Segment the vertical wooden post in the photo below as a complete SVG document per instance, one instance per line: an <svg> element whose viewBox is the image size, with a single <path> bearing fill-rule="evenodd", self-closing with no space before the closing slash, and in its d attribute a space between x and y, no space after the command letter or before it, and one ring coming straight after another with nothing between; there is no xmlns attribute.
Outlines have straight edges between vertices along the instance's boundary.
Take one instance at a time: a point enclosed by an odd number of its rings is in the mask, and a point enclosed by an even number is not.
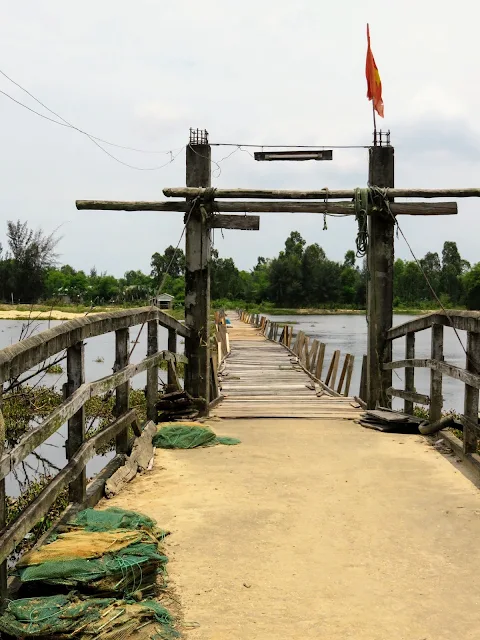
<svg viewBox="0 0 480 640"><path fill-rule="evenodd" d="M405 353L405 359L415 359L415 332L410 332L406 334ZM414 367L407 367L405 370L405 383L404 387L406 392L414 392L415 390L414 374L415 370ZM414 402L409 400L404 400L404 412L409 415L413 415L414 409Z"/></svg>
<svg viewBox="0 0 480 640"><path fill-rule="evenodd" d="M67 397L71 396L85 381L84 364L84 346L82 342L79 342L67 349ZM85 439L85 408L81 407L68 422L67 459L70 460L82 445ZM86 468L84 467L78 477L69 484L69 501L75 503L81 503L85 500L86 494Z"/></svg>
<svg viewBox="0 0 480 640"><path fill-rule="evenodd" d="M0 564L0 613L2 612L6 604L7 592L7 562L6 560ZM0 531L6 526L6 499L5 480L4 478L0 480ZM2 405L3 383L0 383L0 458L3 454L4 448L4 444L6 440L6 431L5 424L2 412Z"/></svg>
<svg viewBox="0 0 480 640"><path fill-rule="evenodd" d="M429 419L431 423L435 422L441 418L443 405L442 388L442 373L438 371L430 370L430 404ZM431 358L439 361L443 361L443 343L444 329L442 325L433 325L431 337Z"/></svg>
<svg viewBox="0 0 480 640"><path fill-rule="evenodd" d="M367 398L367 376L368 358L365 354L362 359L362 363L360 383L359 390L359 398L365 402L366 402Z"/></svg>
<svg viewBox="0 0 480 640"><path fill-rule="evenodd" d="M177 335L175 329L168 329L168 351L172 353L177 353ZM172 374L169 368L168 373L168 377L167 381L168 385L176 384Z"/></svg>
<svg viewBox="0 0 480 640"><path fill-rule="evenodd" d="M324 342L319 344L319 349L318 353L316 366L315 375L318 380L321 380L321 378L323 367L325 352L325 346Z"/></svg>
<svg viewBox="0 0 480 640"><path fill-rule="evenodd" d="M146 396L147 408L147 419L156 422L157 420L157 412L156 405L158 397L158 365L147 370L147 392ZM147 355L148 356L152 356L158 352L158 320L153 320L148 322Z"/></svg>
<svg viewBox="0 0 480 640"><path fill-rule="evenodd" d="M186 261L185 284L185 317L186 325L192 332L192 336L185 339L185 352L188 362L185 379L185 388L193 397L205 399L204 412L208 412L210 384L209 331L210 296L210 231L204 218L204 214L198 205L186 214ZM189 144L186 149L186 187L211 187L211 147L207 144Z"/></svg>
<svg viewBox="0 0 480 640"><path fill-rule="evenodd" d="M467 384L465 386L464 409L463 448L465 454L476 453L477 449L478 433L479 390ZM476 374L479 374L478 365L480 361L480 333L467 332L467 346L466 369Z"/></svg>
<svg viewBox="0 0 480 640"><path fill-rule="evenodd" d="M129 329L119 329L115 331L116 347L115 371L122 369L128 365L129 347ZM127 411L129 407L129 399L130 383L128 381L116 388L115 416L119 417ZM128 427L116 435L116 454L127 453L128 449Z"/></svg>
<svg viewBox="0 0 480 640"><path fill-rule="evenodd" d="M393 275L394 253L394 221L391 216L381 213L372 213L368 218L368 249L367 260L369 277L367 303L368 325L367 402L368 409L374 409L378 406L389 406L390 401L386 394L386 389L392 385L392 371L383 371L383 363L391 361L391 341L386 341L386 333L392 327L393 317ZM374 146L369 149L369 186L386 187L394 187L394 148L390 146Z"/></svg>

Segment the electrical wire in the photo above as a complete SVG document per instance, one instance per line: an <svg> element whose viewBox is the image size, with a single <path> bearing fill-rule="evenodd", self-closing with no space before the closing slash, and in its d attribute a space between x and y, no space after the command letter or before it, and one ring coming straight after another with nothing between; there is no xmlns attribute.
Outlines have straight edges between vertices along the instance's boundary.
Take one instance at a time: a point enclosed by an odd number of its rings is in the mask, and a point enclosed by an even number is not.
<svg viewBox="0 0 480 640"><path fill-rule="evenodd" d="M121 145L106 140L89 133L76 127L70 123L69 123L60 115L51 109L33 94L9 76L2 70L0 68L0 74L2 75L12 83L23 91L39 104L47 110L65 123L70 127L75 129L81 133L100 142L117 148L148 154L167 154L172 152L170 150L162 151L140 149L138 148ZM3 95L10 97L7 93ZM45 117L40 114L36 114Z"/></svg>
<svg viewBox="0 0 480 640"><path fill-rule="evenodd" d="M94 144L109 157L120 164L134 170L143 171L155 171L161 169L175 161L178 156L185 147L181 147L174 150L163 152L154 152L159 153L170 154L170 160L161 165L150 167L139 167L126 162L116 157L101 145L99 141L112 146L133 151L149 153L150 152L134 148L126 147L112 143L101 138L94 136L72 124L48 107L20 85L8 77L5 73L0 70L0 74L3 75L33 98L37 102L60 120L55 119L41 113L18 100L1 89L0 93L21 107L42 118L57 125L74 130L90 139L93 144ZM178 153L173 153L178 150Z"/></svg>
<svg viewBox="0 0 480 640"><path fill-rule="evenodd" d="M308 149L369 149L372 145L286 145L252 144L225 143L210 143L210 146L233 146L241 148L241 147L258 148L267 148Z"/></svg>
<svg viewBox="0 0 480 640"><path fill-rule="evenodd" d="M467 359L474 367L479 374L480 370L480 363L475 362L468 353L460 336L455 326L454 326L450 315L434 289L423 267L413 251L403 231L398 222L398 220L391 211L386 195L386 190L380 190L384 196L388 211L393 219L398 231L401 235L407 246L414 260L421 272L432 294L447 318L456 336Z"/></svg>

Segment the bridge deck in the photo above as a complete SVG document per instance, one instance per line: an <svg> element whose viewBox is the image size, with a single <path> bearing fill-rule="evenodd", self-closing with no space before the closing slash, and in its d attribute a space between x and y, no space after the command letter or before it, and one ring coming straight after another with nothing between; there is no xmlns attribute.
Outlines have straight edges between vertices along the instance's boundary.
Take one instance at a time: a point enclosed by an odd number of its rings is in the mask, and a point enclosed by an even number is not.
<svg viewBox="0 0 480 640"><path fill-rule="evenodd" d="M172 532L167 539L168 571L175 597L181 600L184 619L197 628L187 631L187 640L275 640L279 638L299 640L478 640L480 627L479 576L480 493L472 484L420 436L379 433L363 428L347 420L215 420L211 423L217 434L240 437L242 444L185 451L156 450L154 471L137 477L113 500L103 502L103 506L118 506L146 513Z"/></svg>
<svg viewBox="0 0 480 640"><path fill-rule="evenodd" d="M225 369L223 373L222 394L226 397L215 410L215 415L222 418L338 418L353 419L359 417L359 409L352 397L335 397L325 392L319 397L320 389L296 362L296 358L281 344L268 341L258 330L235 319L231 319L232 323L228 330L231 352L225 362Z"/></svg>

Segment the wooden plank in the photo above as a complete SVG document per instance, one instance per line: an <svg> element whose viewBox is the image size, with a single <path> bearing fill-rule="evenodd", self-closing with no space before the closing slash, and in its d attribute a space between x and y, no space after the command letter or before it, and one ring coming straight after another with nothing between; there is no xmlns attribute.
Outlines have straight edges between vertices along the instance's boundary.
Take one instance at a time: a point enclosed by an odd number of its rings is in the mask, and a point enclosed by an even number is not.
<svg viewBox="0 0 480 640"><path fill-rule="evenodd" d="M146 370L153 364L176 357L177 361L183 362L187 359L181 355L174 356L168 352L163 351L142 361L135 365L129 365L122 370L112 375L90 383L85 383L57 408L37 427L26 433L9 453L3 455L0 460L0 479L4 478L24 459L50 436L83 406L87 400L95 395L106 393L114 389L136 375Z"/></svg>
<svg viewBox="0 0 480 640"><path fill-rule="evenodd" d="M464 454L472 454L477 452L478 442L479 397L479 389L467 384L466 383L464 395L464 412L463 449ZM480 334L469 332L467 335L467 343L466 370L478 375L479 371L480 355Z"/></svg>
<svg viewBox="0 0 480 640"><path fill-rule="evenodd" d="M260 217L258 216L217 214L208 220L208 226L212 229L218 228L222 229L245 230L260 230Z"/></svg>
<svg viewBox="0 0 480 640"><path fill-rule="evenodd" d="M410 332L417 332L429 328L434 324L440 324L444 326L450 326L460 330L475 332L480 333L480 311L451 311L449 310L445 312L441 311L425 315L392 328L387 332L387 339L392 340L403 336Z"/></svg>
<svg viewBox="0 0 480 640"><path fill-rule="evenodd" d="M405 359L415 359L415 332L410 332L406 334L405 355ZM415 392L415 371L413 367L407 367L405 370L405 392L411 394ZM404 412L410 415L413 415L414 409L414 403L415 401L410 398L404 398Z"/></svg>
<svg viewBox="0 0 480 640"><path fill-rule="evenodd" d="M309 364L308 368L314 375L315 371L316 365L316 360L319 347L319 341L315 339L314 339L312 343L312 346L309 359Z"/></svg>
<svg viewBox="0 0 480 640"><path fill-rule="evenodd" d="M337 390L338 393L342 393L341 392L343 385L347 372L349 364L350 355L346 353L345 357L344 362L341 373Z"/></svg>
<svg viewBox="0 0 480 640"><path fill-rule="evenodd" d="M385 364L384 367L390 369L403 368L411 366L421 368L429 368L440 372L444 375L460 380L476 388L480 388L480 376L477 375L455 366L447 363L429 359L408 359Z"/></svg>
<svg viewBox="0 0 480 640"><path fill-rule="evenodd" d="M325 346L324 342L319 344L319 349L318 353L316 366L315 375L317 379L321 380L322 371L323 367L325 352Z"/></svg>
<svg viewBox="0 0 480 640"><path fill-rule="evenodd" d="M114 371L117 371L128 366L129 360L129 329L120 329L115 332L115 358ZM129 399L130 385L128 380L116 388L116 394L114 411L114 415L118 418L127 412L129 407ZM128 452L128 431L125 427L123 431L118 433L116 437L116 453L120 454Z"/></svg>
<svg viewBox="0 0 480 640"><path fill-rule="evenodd" d="M344 396L348 396L349 394L354 365L355 357L354 355L350 354L349 361L345 386Z"/></svg>
<svg viewBox="0 0 480 640"><path fill-rule="evenodd" d="M135 417L135 410L131 409L127 414L118 418L110 425L84 443L68 463L43 490L39 495L21 514L9 528L0 535L0 562L4 561L12 552L17 545L39 520L44 517L58 496L81 472L88 461L95 455L96 451L113 439L118 433L126 429Z"/></svg>
<svg viewBox="0 0 480 640"><path fill-rule="evenodd" d="M67 349L67 381L66 385L67 393L67 397L72 395L85 383L84 350L84 346L82 341ZM68 438L66 444L66 452L68 460L72 460L85 441L85 410L83 405L68 421ZM81 503L85 500L86 494L86 470L85 467L69 485L69 501L75 503Z"/></svg>
<svg viewBox="0 0 480 640"><path fill-rule="evenodd" d="M325 384L328 386L334 387L336 375L336 371L338 368L338 361L340 357L340 350L335 350L331 361L325 381Z"/></svg>
<svg viewBox="0 0 480 640"><path fill-rule="evenodd" d="M410 391L397 389L391 387L387 389L387 395L391 397L398 397L404 399L406 404L413 406L414 403L419 404L426 405L430 405L430 397L426 395ZM405 411L403 412L409 415L413 415L413 413L409 411Z"/></svg>
<svg viewBox="0 0 480 640"><path fill-rule="evenodd" d="M152 366L147 371L146 397L147 409L147 420L156 420L157 416L156 404L158 397L158 366ZM147 357L154 355L158 352L158 325L156 320L148 321L147 338ZM168 329L169 339L172 331L176 338L175 330ZM170 339L169 341L169 348L170 346Z"/></svg>
<svg viewBox="0 0 480 640"><path fill-rule="evenodd" d="M356 191L352 189L334 190L327 189L315 190L289 190L267 189L225 189L215 189L215 198L225 198L278 199L310 200L351 199L355 197ZM455 198L474 197L480 197L480 188L448 189L389 188L385 193L392 198L432 198L451 197ZM179 187L177 188L165 188L162 193L167 197L177 197L181 198L201 196L205 196L205 189Z"/></svg>
<svg viewBox="0 0 480 640"><path fill-rule="evenodd" d="M173 354L177 354L177 333L172 329L168 329L168 351ZM167 384L175 385L175 376L172 375L170 368L168 368L167 373ZM158 376L157 378L157 396L158 394ZM156 413L155 418L156 420Z"/></svg>
<svg viewBox="0 0 480 640"><path fill-rule="evenodd" d="M430 400L429 419L431 423L435 422L441 418L443 405L442 384L442 372L437 369L430 368ZM431 343L431 360L443 361L443 326L439 325L432 326Z"/></svg>
<svg viewBox="0 0 480 640"><path fill-rule="evenodd" d="M92 337L142 324L156 318L161 326L174 329L183 337L187 337L190 333L188 329L172 317L154 307L141 308L94 314L68 321L0 350L0 383L11 378L15 378L43 361L77 343Z"/></svg>

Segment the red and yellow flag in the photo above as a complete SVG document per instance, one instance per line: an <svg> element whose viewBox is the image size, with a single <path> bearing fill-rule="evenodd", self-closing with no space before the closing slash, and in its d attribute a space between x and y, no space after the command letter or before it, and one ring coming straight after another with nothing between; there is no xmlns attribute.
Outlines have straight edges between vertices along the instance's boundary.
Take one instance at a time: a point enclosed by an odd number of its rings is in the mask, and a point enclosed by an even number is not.
<svg viewBox="0 0 480 640"><path fill-rule="evenodd" d="M367 43L366 68L367 90L367 98L373 101L373 107L380 117L384 117L384 105L382 97L382 85L379 73L372 51L371 52L369 26L367 23Z"/></svg>

